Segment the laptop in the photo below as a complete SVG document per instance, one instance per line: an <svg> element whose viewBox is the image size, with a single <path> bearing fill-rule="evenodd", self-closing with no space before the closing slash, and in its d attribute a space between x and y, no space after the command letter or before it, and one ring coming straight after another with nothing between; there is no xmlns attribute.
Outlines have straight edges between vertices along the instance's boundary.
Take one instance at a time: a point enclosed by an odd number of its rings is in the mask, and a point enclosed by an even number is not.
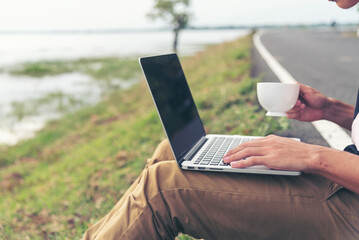
<svg viewBox="0 0 359 240"><path fill-rule="evenodd" d="M294 171L287 171L270 169L262 165L254 166L246 168L232 168L230 165L223 163L222 158L229 150L244 142L252 140L261 137L253 136L227 135L215 134L206 134L201 120L187 82L177 54L172 54L160 55L140 58L139 61L153 99L173 153L180 168L186 170L226 172L279 175L298 176L302 172Z"/></svg>

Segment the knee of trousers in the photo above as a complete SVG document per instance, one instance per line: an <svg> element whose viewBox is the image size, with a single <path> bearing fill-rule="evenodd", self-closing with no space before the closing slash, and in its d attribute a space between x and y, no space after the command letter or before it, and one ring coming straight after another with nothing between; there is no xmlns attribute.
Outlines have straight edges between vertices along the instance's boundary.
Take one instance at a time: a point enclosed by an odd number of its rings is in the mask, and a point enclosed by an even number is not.
<svg viewBox="0 0 359 240"><path fill-rule="evenodd" d="M184 177L175 161L163 161L148 167L144 172L142 178L135 189L129 197L131 210L129 211L131 215L130 218L135 219L140 216L141 222L141 227L137 226L137 229L143 232L148 232L152 234L158 234L163 239L168 239L168 235L175 237L180 229L177 221L173 219L173 215L176 211L176 202L178 198L176 193L177 189L182 187L179 185Z"/></svg>
<svg viewBox="0 0 359 240"><path fill-rule="evenodd" d="M147 176L143 180L143 186L147 196L147 200L149 200L159 193L167 192L175 189L184 187L186 182L186 178L183 172L179 167L176 161L162 161L164 162L159 162L155 164L148 167L145 174Z"/></svg>
<svg viewBox="0 0 359 240"><path fill-rule="evenodd" d="M174 160L175 158L171 149L168 139L164 139L157 147L153 154L151 158L147 160L148 165L152 165L158 162L163 161L170 160Z"/></svg>
<svg viewBox="0 0 359 240"><path fill-rule="evenodd" d="M158 211L160 215L168 213L160 206L176 204L177 198L172 197L179 194L180 189L187 189L190 185L185 173L179 168L176 161L164 161L150 166L144 170L142 177L138 184L136 188L132 193L130 198L136 199L136 204L140 209L144 208L149 207L154 211Z"/></svg>

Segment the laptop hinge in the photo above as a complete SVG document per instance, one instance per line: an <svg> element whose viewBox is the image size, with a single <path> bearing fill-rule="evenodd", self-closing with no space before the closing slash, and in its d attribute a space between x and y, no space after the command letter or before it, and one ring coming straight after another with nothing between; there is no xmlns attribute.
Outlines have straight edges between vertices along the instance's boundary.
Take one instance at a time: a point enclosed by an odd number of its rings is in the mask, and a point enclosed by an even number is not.
<svg viewBox="0 0 359 240"><path fill-rule="evenodd" d="M181 159L180 164L182 164L182 162L187 161L192 159L195 155L201 148L206 142L209 139L204 136L202 136L202 137L190 151Z"/></svg>

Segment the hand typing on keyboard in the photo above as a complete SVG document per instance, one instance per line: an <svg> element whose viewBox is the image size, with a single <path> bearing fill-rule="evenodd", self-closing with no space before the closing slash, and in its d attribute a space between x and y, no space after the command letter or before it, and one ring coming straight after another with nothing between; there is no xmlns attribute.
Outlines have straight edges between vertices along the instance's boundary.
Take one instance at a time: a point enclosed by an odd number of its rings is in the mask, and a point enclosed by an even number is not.
<svg viewBox="0 0 359 240"><path fill-rule="evenodd" d="M204 151L199 156L194 163L195 164L201 165L218 166L225 166L230 164L228 163L224 163L222 159L225 154L230 150L234 148L239 144L243 142L245 142L249 140L249 138L237 137L214 137Z"/></svg>
<svg viewBox="0 0 359 240"><path fill-rule="evenodd" d="M223 162L229 164L234 168L243 168L258 165L263 165L271 169L303 171L311 172L311 170L307 160L309 156L316 156L318 151L322 150L323 146L317 146L299 142L290 138L287 138L270 135L270 136L245 142L239 145L224 155Z"/></svg>

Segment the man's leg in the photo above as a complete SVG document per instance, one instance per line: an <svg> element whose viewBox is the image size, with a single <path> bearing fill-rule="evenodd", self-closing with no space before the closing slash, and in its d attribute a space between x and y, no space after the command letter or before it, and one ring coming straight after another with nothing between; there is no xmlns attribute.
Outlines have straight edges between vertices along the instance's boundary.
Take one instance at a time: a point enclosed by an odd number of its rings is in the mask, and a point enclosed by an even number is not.
<svg viewBox="0 0 359 240"><path fill-rule="evenodd" d="M163 161L174 160L174 157L167 138L158 145L153 154L152 157L147 160L147 164L145 167L145 169L134 182L125 193L110 212L108 214L95 224L89 228L85 234L84 239L93 239L101 230L106 225L108 221L110 221L113 216L114 213L121 207L123 203L127 198L134 190L139 183L142 177L144 171L150 166L156 163Z"/></svg>
<svg viewBox="0 0 359 240"><path fill-rule="evenodd" d="M168 139L165 139L158 145L151 158L147 160L147 165L150 166L159 162L164 161L170 161L175 159L170 146Z"/></svg>
<svg viewBox="0 0 359 240"><path fill-rule="evenodd" d="M315 175L304 175L300 177L288 177L242 174L192 172L180 170L175 161L162 161L150 166L145 169L136 185L131 187L131 192L124 196L108 216L105 223L98 228L95 234L87 234L93 239L172 239L180 232L187 233L195 237L209 239L354 239L358 237L358 212L352 211L359 206L357 195L346 196L344 200L334 196L335 201L331 201L330 197L338 190L336 186L325 179ZM338 210L337 205L344 203L353 205L350 220Z"/></svg>

